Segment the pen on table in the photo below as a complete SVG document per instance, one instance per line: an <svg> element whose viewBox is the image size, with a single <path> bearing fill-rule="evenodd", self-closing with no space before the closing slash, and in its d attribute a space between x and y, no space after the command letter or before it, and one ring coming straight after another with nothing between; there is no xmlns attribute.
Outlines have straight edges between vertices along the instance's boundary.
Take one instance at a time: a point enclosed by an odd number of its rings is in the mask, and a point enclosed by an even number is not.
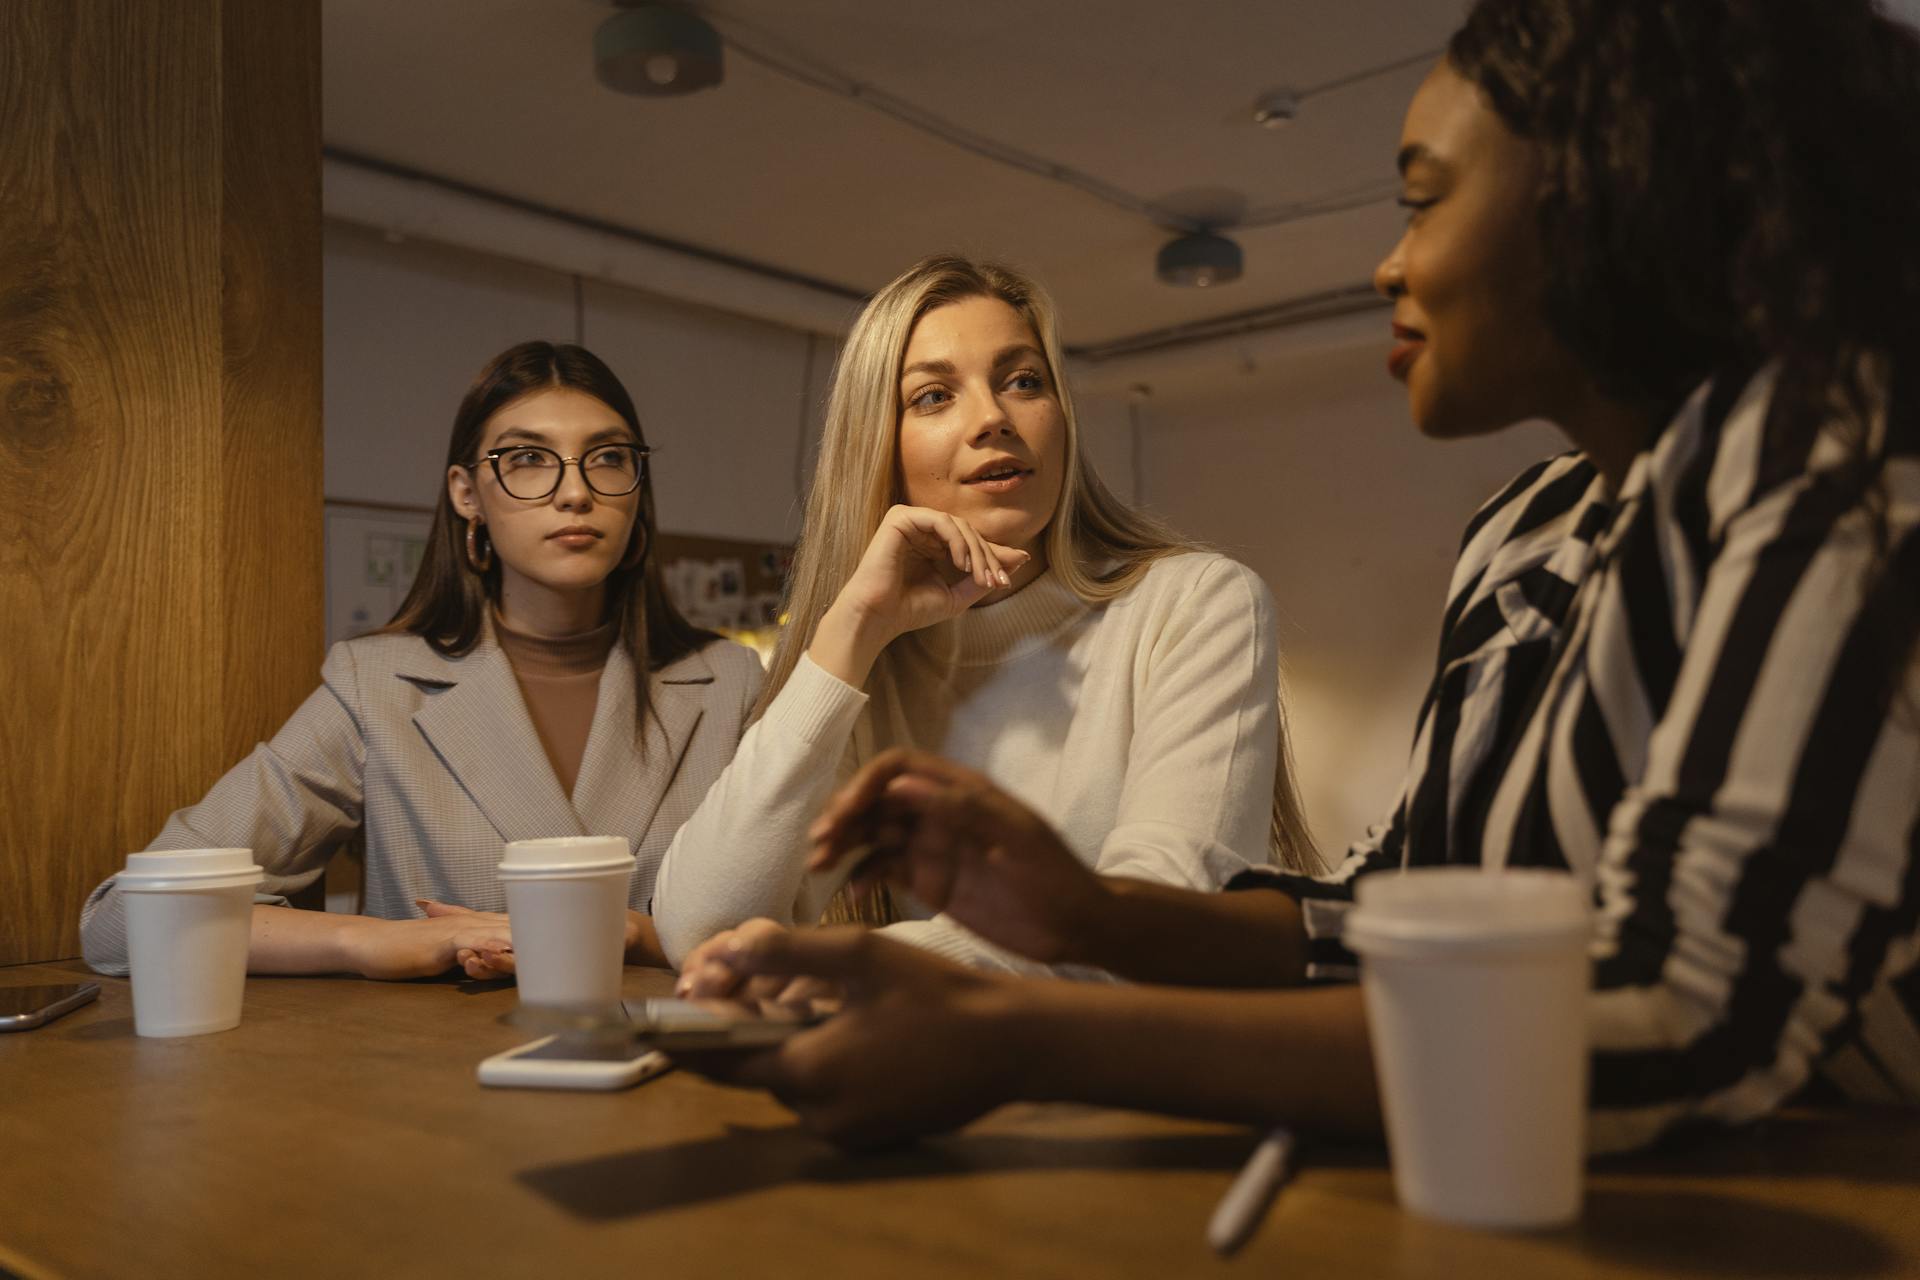
<svg viewBox="0 0 1920 1280"><path fill-rule="evenodd" d="M1250 1237L1291 1170L1294 1136L1288 1128L1273 1129L1256 1149L1219 1203L1208 1224L1207 1237L1212 1248L1223 1256L1232 1254Z"/></svg>

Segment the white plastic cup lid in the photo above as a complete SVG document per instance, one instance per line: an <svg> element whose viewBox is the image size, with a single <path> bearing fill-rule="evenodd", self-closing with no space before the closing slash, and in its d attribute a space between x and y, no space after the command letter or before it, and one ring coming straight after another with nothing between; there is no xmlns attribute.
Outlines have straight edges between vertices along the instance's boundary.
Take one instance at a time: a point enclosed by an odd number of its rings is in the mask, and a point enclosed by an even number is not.
<svg viewBox="0 0 1920 1280"><path fill-rule="evenodd" d="M508 842L504 847L499 870L502 875L537 875L549 873L630 870L636 862L627 839L619 836L590 836L586 837L559 837Z"/></svg>
<svg viewBox="0 0 1920 1280"><path fill-rule="evenodd" d="M1347 918L1342 940L1362 954L1372 945L1418 944L1445 947L1558 945L1590 936L1594 917L1587 888L1570 872L1540 868L1486 869L1475 867L1433 867L1366 875L1356 883L1356 908Z"/></svg>
<svg viewBox="0 0 1920 1280"><path fill-rule="evenodd" d="M154 890L180 888L216 888L259 883L265 872L254 863L252 850L246 847L130 853L124 868L115 879L122 890Z"/></svg>

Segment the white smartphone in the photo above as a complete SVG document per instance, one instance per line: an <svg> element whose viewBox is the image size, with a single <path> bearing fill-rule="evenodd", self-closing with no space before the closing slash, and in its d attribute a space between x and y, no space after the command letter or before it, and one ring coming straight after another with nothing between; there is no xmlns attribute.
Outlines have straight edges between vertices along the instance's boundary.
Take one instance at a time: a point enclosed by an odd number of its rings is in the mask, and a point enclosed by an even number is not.
<svg viewBox="0 0 1920 1280"><path fill-rule="evenodd" d="M821 1015L797 1010L768 1001L752 1005L730 1000L692 1000L652 998L627 1007L636 1032L646 1044L668 1051L697 1052L752 1049L771 1046L822 1020Z"/></svg>
<svg viewBox="0 0 1920 1280"><path fill-rule="evenodd" d="M636 1085L670 1069L668 1057L650 1045L630 1039L610 1039L573 1035L551 1035L485 1059L477 1065L478 1082L487 1086L577 1090L618 1090Z"/></svg>

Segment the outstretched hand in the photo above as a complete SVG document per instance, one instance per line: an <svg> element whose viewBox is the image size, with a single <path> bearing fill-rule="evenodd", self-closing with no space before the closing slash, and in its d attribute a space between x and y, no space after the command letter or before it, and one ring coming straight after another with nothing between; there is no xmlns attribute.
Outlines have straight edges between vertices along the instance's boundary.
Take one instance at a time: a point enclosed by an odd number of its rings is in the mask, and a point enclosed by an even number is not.
<svg viewBox="0 0 1920 1280"><path fill-rule="evenodd" d="M1020 984L973 972L858 927L794 930L778 927L744 933L713 957L745 983L812 981L840 991L842 1007L835 1016L766 1050L671 1054L684 1066L725 1083L766 1089L797 1114L808 1128L843 1147L870 1148L959 1127L1018 1095L1021 1050L1010 1030Z"/></svg>
<svg viewBox="0 0 1920 1280"><path fill-rule="evenodd" d="M897 748L881 754L858 772L830 801L810 830L809 869L825 870L857 858L856 880L880 880L906 891L930 909L941 912L990 941L1042 963L1065 963L1082 957L1082 936L1108 892L1100 877L1084 865L1040 816L976 771L924 752Z"/></svg>

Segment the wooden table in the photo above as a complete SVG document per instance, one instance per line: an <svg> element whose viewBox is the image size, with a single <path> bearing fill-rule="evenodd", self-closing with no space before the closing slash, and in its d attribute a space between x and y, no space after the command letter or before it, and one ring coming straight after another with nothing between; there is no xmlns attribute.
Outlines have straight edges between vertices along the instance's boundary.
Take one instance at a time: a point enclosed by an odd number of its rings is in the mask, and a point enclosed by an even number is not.
<svg viewBox="0 0 1920 1280"><path fill-rule="evenodd" d="M676 1073L614 1095L484 1090L473 1080L476 1061L527 1037L494 1019L513 1005L512 989L494 985L285 978L249 980L244 1024L232 1032L170 1041L136 1038L126 983L102 978L102 1000L41 1029L0 1038L0 1269L26 1276L394 1275L490 1280L538 1274L643 1276L1179 1276L1235 1273L1295 1277L1920 1276L1920 1120L1904 1112L1793 1113L1754 1131L1597 1169L1580 1226L1549 1234L1501 1235L1446 1228L1399 1212L1378 1152L1318 1147L1243 1254L1222 1262L1202 1243L1205 1220L1256 1139L1244 1130L1088 1108L1010 1107L962 1134L878 1158L845 1156L803 1134L772 1100ZM91 976L78 964L0 969L0 985L23 985ZM629 995L664 993L667 974L632 970Z"/></svg>

